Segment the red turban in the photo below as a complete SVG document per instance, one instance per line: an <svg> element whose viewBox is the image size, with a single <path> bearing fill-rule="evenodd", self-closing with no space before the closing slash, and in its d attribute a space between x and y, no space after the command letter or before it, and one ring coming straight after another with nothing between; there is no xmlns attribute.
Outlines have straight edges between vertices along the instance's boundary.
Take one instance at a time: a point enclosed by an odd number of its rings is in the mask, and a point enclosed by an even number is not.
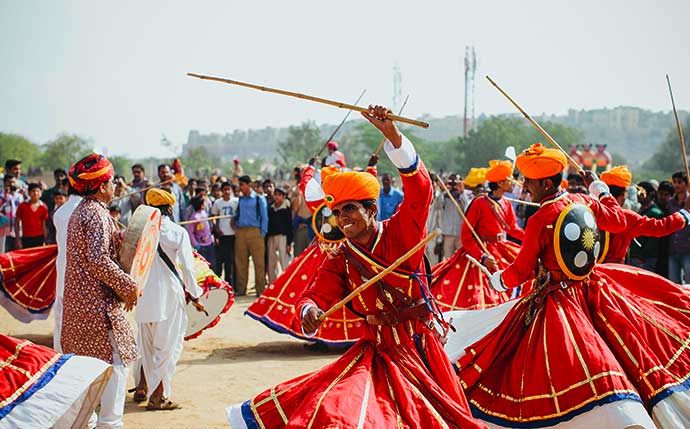
<svg viewBox="0 0 690 429"><path fill-rule="evenodd" d="M358 201L363 200L374 200L379 197L380 189L380 185L377 178L368 172L357 172L353 171L343 172L338 172L336 168L332 167L327 167L321 170L321 181L323 190L325 194L325 202L329 209L342 202L352 200Z"/></svg>
<svg viewBox="0 0 690 429"><path fill-rule="evenodd" d="M540 142L532 145L518 156L516 160L516 166L526 178L538 180L552 177L564 170L567 165L567 159L564 153L558 149L546 148Z"/></svg>
<svg viewBox="0 0 690 429"><path fill-rule="evenodd" d="M69 171L68 177L70 184L75 190L80 195L88 194L95 190L102 184L114 177L114 170L112 165L108 159L102 155L96 153L89 155L72 165Z"/></svg>
<svg viewBox="0 0 690 429"><path fill-rule="evenodd" d="M327 145L328 149L335 150L337 150L339 146L337 142L332 140L327 143Z"/></svg>

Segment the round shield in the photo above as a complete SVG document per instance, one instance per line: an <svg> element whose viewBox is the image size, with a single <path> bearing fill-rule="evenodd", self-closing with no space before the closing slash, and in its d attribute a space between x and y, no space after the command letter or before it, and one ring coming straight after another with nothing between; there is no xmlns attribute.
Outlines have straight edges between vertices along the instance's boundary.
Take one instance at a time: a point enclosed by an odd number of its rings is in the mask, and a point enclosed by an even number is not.
<svg viewBox="0 0 690 429"><path fill-rule="evenodd" d="M600 235L593 212L585 204L573 203L564 209L558 217L554 230L554 248L558 264L562 271L570 278L574 280L581 280L587 277L592 270L600 255L602 249L600 239Z"/></svg>
<svg viewBox="0 0 690 429"><path fill-rule="evenodd" d="M124 270L129 273L138 285L140 289L144 287L157 252L160 230L161 218L161 214L159 210L149 206L141 205L134 211L129 221L125 231L120 252L120 262Z"/></svg>
<svg viewBox="0 0 690 429"><path fill-rule="evenodd" d="M324 203L318 207L312 216L312 228L317 237L322 241L329 243L336 243L341 241L345 238L341 230L338 228L335 217L330 209Z"/></svg>
<svg viewBox="0 0 690 429"><path fill-rule="evenodd" d="M600 240L601 246L600 244L601 251L599 256L596 263L604 263L608 253L610 242L610 233L607 231L600 231Z"/></svg>

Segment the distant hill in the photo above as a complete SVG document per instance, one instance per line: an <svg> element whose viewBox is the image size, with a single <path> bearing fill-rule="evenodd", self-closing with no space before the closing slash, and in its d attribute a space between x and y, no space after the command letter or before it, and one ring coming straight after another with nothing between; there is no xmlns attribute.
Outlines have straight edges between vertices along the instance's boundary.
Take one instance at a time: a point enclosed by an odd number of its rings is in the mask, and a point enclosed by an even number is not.
<svg viewBox="0 0 690 429"><path fill-rule="evenodd" d="M621 106L609 109L579 110L570 109L567 115L542 115L534 118L538 121L549 121L567 125L582 131L587 141L594 144L606 143L610 152L622 154L632 166L637 166L650 157L675 124L672 112L656 112L628 106ZM287 137L287 128L277 128L267 127L262 129L236 130L222 134L215 133L203 134L196 130L190 130L187 142L183 148L184 152L193 147L204 147L214 158L227 161L236 155L243 159L262 158L270 161L275 158L277 144ZM462 119L458 116L448 116L441 118L426 116L421 119L430 123L429 129L405 128L421 138L430 141L446 141L462 135ZM322 123L319 127L324 141L337 125ZM336 140L349 133L360 120L353 120L346 123ZM686 121L690 118L690 112L680 111L681 120ZM488 117L482 114L477 120L478 125ZM507 116L517 116L511 113Z"/></svg>

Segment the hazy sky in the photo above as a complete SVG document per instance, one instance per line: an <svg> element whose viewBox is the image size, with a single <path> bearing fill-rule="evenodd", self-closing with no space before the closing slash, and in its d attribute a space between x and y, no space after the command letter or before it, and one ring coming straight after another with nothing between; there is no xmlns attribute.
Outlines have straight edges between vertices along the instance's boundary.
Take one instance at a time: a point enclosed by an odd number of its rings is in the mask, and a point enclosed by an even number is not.
<svg viewBox="0 0 690 429"><path fill-rule="evenodd" d="M186 140L189 129L223 133L232 129L297 124L307 119L337 124L345 113L341 109L185 77L187 71L211 74L352 102L364 87L369 89L362 103L391 104L393 64L398 63L402 73L403 94L412 94L405 112L412 117L426 113L438 116L461 113L463 96L462 62L465 45L475 45L480 59L476 86L477 114L515 111L482 77L488 73L531 113L564 113L569 108L591 108L633 105L656 110L670 110L664 75L670 73L679 109L690 107L690 92L687 18L690 14L689 1L590 1L359 1L298 0L262 1L66 1L0 0L0 132L20 133L41 144L66 130L94 139L96 146L117 154L170 156L160 144L161 132L179 144Z"/></svg>

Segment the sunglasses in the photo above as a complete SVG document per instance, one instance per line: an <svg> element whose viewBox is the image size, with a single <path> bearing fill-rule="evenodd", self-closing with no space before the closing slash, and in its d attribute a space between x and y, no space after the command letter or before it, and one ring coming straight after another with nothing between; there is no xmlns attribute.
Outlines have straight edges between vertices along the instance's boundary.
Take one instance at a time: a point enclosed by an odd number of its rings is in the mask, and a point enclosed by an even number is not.
<svg viewBox="0 0 690 429"><path fill-rule="evenodd" d="M336 218L340 217L341 214L350 215L359 210L360 206L356 204L352 203L348 203L340 209L336 209L332 210L332 215Z"/></svg>

